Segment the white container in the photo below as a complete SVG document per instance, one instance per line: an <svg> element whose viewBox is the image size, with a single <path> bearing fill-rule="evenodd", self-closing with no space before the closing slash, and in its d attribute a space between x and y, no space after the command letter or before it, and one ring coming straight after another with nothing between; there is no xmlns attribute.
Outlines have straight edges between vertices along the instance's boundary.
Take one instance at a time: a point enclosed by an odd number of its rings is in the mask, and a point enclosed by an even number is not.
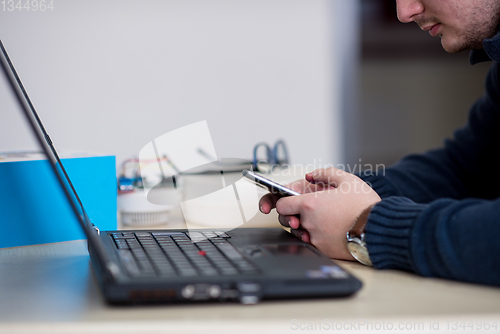
<svg viewBox="0 0 500 334"><path fill-rule="evenodd" d="M137 189L130 193L118 194L118 209L120 213L121 223L125 226L154 226L166 224L169 220L169 213L178 203L177 192L175 188L161 188L154 190L160 193L166 204L162 205L153 204L148 201L146 193L141 189Z"/></svg>

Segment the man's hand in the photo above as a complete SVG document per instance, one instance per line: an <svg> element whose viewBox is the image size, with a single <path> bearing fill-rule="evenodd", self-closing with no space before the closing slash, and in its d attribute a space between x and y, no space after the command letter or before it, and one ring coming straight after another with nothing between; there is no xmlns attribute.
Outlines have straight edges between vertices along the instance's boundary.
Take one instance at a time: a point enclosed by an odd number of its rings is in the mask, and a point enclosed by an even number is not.
<svg viewBox="0 0 500 334"><path fill-rule="evenodd" d="M282 225L292 229L292 233L304 241L312 244L329 257L339 259L354 260L347 248L346 239L346 234L364 209L381 201L380 197L371 187L358 177L335 168L320 169L306 175L304 180L300 180L287 185L292 189L303 194L299 196L284 197L268 194L260 199L260 208L263 213L268 213L275 207L279 215L279 220Z"/></svg>

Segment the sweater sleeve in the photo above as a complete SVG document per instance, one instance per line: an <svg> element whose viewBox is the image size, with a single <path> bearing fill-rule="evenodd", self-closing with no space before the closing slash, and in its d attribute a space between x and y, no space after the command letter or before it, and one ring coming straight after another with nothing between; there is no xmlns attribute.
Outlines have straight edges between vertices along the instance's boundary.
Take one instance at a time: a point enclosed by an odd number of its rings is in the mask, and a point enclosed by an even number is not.
<svg viewBox="0 0 500 334"><path fill-rule="evenodd" d="M375 268L391 268L411 271L424 276L431 276L485 284L500 285L500 244L496 239L500 232L500 179L493 174L500 162L500 99L499 68L496 62L490 70L486 83L486 94L472 106L467 126L455 132L454 138L446 141L443 148L420 155L409 156L396 165L386 170L384 174L363 173L359 176L373 187L382 198L369 215L365 233L368 250Z"/></svg>
<svg viewBox="0 0 500 334"><path fill-rule="evenodd" d="M371 211L365 231L365 238L370 257L375 268L382 269L399 269L414 272L423 276L439 277L463 281L500 286L500 244L496 239L500 232L499 216L500 208L500 200L467 199L463 200L441 199L428 204L419 204L402 197L390 197L378 203Z"/></svg>

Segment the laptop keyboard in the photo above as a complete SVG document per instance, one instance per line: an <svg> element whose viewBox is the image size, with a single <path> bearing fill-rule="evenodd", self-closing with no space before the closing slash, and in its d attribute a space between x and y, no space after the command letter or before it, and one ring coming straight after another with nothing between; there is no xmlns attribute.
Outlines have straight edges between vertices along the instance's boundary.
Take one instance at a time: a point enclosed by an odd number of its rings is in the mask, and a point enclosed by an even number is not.
<svg viewBox="0 0 500 334"><path fill-rule="evenodd" d="M249 275L259 274L257 270L227 239L231 237L224 232L216 231L208 232L192 232L188 234L181 232L117 232L111 234L116 246L118 256L130 276L137 277L183 277Z"/></svg>

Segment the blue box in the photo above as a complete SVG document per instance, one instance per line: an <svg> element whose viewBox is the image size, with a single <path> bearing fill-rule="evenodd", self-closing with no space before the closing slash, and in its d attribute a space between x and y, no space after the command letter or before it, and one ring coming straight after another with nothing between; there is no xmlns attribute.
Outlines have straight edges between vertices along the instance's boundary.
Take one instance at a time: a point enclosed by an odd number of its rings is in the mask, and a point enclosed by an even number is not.
<svg viewBox="0 0 500 334"><path fill-rule="evenodd" d="M1 223L0 242L0 248L11 247L84 239L84 234L47 160L36 154L21 155L13 158L11 154L0 155L0 219ZM73 156L67 158L61 156L63 164L92 222L102 230L113 230L117 228L117 188L114 156Z"/></svg>

